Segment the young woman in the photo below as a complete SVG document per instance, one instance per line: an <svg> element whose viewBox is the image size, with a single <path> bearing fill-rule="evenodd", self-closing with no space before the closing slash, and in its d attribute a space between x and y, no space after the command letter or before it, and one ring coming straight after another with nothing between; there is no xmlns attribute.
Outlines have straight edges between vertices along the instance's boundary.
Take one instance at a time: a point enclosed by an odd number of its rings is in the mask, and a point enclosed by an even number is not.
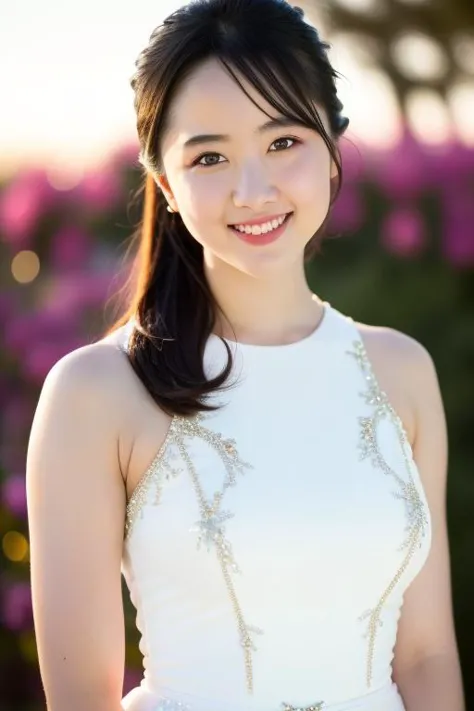
<svg viewBox="0 0 474 711"><path fill-rule="evenodd" d="M65 357L48 374L35 417L28 455L28 491L34 612L41 671L49 711L294 711L462 711L463 701L452 616L445 514L446 430L436 375L430 357L419 343L393 330L356 323L309 290L303 264L317 244L342 178L338 142L346 127L326 46L300 12L282 0L199 0L173 13L154 33L138 60L133 82L142 162L146 173L146 196L135 293L121 322L106 337ZM143 683L121 700L125 646L120 572L125 576L137 614L145 670Z"/></svg>

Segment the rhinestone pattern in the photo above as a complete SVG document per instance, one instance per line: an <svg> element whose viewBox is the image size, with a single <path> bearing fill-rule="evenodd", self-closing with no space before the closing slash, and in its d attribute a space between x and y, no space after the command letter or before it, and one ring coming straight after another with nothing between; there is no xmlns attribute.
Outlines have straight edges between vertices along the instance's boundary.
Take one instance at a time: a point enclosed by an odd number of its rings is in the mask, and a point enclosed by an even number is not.
<svg viewBox="0 0 474 711"><path fill-rule="evenodd" d="M367 385L366 391L361 394L367 405L373 408L372 415L359 418L360 430L360 460L370 459L374 467L379 468L396 482L397 488L393 493L394 497L404 502L407 522L406 535L399 549L405 554L398 569L375 607L364 612L359 619L367 623L367 630L365 636L368 640L367 665L366 679L367 687L371 687L373 672L373 662L378 629L383 625L382 614L386 602L407 569L416 549L420 547L428 524L428 516L412 475L412 461L410 453L410 447L402 421L391 405L386 394L381 390L374 373L363 342L358 340L353 343L353 349L347 353L354 357L364 375ZM377 436L378 425L384 418L389 418L395 428L403 456L407 481L391 468L384 458L379 446Z"/></svg>
<svg viewBox="0 0 474 711"><path fill-rule="evenodd" d="M172 419L171 424L164 442L154 461L136 488L127 507L126 535L130 536L133 526L140 515L147 500L150 487L155 487L155 503L159 503L163 481L181 473L182 468L171 466L169 455L173 447L190 476L197 496L200 514L200 519L191 527L190 532L197 534L197 547L205 546L208 551L215 549L230 598L237 623L240 643L243 649L244 655L247 689L249 693L253 693L253 653L256 649L253 637L263 633L262 629L247 624L239 603L232 575L240 572L230 544L226 537L225 524L234 515L230 512L221 510L222 500L227 490L237 484L237 476L252 467L241 459L234 440L225 438L219 433L211 430L203 425L204 413L199 413L191 418L176 416ZM187 442L189 438L202 440L217 453L225 468L225 476L221 489L214 493L210 501L206 499L196 468L188 451ZM176 710L172 706L170 711Z"/></svg>
<svg viewBox="0 0 474 711"><path fill-rule="evenodd" d="M126 508L125 535L127 538L131 535L134 525L143 512L143 508L148 499L150 488L154 487L154 498L153 503L156 505L160 503L162 485L164 480L168 480L179 475L183 470L172 465L171 460L171 453L172 445L176 443L179 433L180 427L178 422L178 418L173 418L165 439L161 447L153 461L139 482L132 494Z"/></svg>
<svg viewBox="0 0 474 711"><path fill-rule="evenodd" d="M188 705L182 702L170 699L162 698L159 702L158 706L156 707L156 711L191 711L191 707Z"/></svg>
<svg viewBox="0 0 474 711"><path fill-rule="evenodd" d="M192 707L182 702L169 699L161 698L155 711L192 711ZM325 702L319 702L306 707L297 707L284 703L281 704L280 711L322 711Z"/></svg>
<svg viewBox="0 0 474 711"><path fill-rule="evenodd" d="M325 702L318 702L306 707L294 707L284 702L281 706L281 711L322 711Z"/></svg>

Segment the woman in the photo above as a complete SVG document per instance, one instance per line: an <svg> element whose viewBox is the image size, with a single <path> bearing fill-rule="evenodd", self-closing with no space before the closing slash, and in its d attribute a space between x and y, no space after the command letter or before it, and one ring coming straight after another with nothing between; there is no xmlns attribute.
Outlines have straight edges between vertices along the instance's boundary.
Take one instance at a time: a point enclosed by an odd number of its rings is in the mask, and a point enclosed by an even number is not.
<svg viewBox="0 0 474 711"><path fill-rule="evenodd" d="M34 612L41 670L49 711L178 711L277 711L294 709L336 711L461 711L463 704L451 606L445 515L446 437L443 410L432 360L420 345L401 333L353 322L310 291L304 274L304 258L313 252L342 179L338 143L347 126L324 44L300 11L281 0L199 0L175 12L153 34L139 58L133 81L142 162L146 173L146 197L135 294L122 321L102 340L70 354L54 367L46 380L33 425L28 457L28 484ZM124 654L121 569L136 607L145 669L144 682L121 700Z"/></svg>

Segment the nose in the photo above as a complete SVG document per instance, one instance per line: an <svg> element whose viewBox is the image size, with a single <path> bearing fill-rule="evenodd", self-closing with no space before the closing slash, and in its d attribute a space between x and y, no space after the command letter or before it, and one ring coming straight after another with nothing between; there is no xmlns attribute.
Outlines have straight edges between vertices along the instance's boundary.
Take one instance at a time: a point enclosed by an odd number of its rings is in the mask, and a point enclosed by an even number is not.
<svg viewBox="0 0 474 711"><path fill-rule="evenodd" d="M256 161L249 161L240 168L233 193L233 201L235 206L239 208L248 208L256 212L260 211L268 204L276 202L278 198L278 189L272 182L267 172L262 164Z"/></svg>

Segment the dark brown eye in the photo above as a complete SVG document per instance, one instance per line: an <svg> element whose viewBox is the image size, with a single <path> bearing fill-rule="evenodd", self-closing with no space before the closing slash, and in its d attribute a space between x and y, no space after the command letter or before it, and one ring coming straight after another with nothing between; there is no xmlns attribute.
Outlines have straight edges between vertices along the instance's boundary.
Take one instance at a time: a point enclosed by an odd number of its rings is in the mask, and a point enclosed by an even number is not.
<svg viewBox="0 0 474 711"><path fill-rule="evenodd" d="M274 151L278 151L285 150L292 147L296 143L296 139L288 137L283 137L275 140L271 145L270 150Z"/></svg>

